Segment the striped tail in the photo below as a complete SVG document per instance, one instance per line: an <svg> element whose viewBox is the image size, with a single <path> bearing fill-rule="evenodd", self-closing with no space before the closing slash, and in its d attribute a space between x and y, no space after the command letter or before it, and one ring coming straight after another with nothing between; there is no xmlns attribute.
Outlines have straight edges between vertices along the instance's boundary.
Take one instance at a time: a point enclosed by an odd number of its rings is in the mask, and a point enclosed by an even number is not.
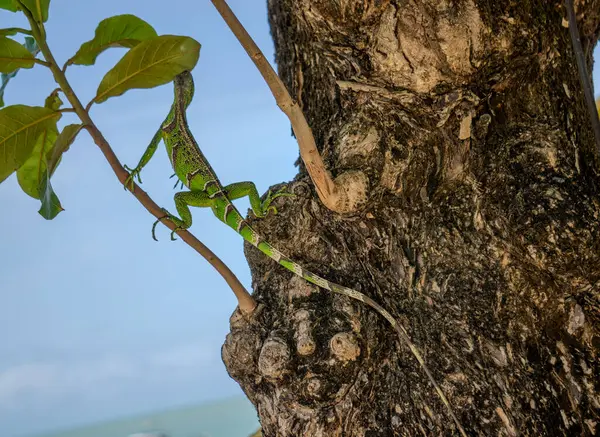
<svg viewBox="0 0 600 437"><path fill-rule="evenodd" d="M442 401L448 410L462 436L467 436L444 393L436 382L428 368L420 352L412 342L407 332L388 311L372 299L360 292L329 281L307 270L283 254L264 239L250 226L231 202L227 199L228 204L225 215L225 223L231 227L247 241L267 256L288 270L317 286L362 302L373 309L388 321L396 331L400 339L410 350L421 366Z"/></svg>

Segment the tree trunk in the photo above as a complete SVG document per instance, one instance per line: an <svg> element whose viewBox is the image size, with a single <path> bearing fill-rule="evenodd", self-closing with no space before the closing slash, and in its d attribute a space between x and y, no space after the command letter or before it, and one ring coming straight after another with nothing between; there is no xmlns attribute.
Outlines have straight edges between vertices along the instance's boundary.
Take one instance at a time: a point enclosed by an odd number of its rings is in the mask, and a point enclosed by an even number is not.
<svg viewBox="0 0 600 437"><path fill-rule="evenodd" d="M269 15L281 77L306 114L320 150L334 176L359 169L368 177L370 187L365 208L348 217L335 214L322 207L303 168L290 187L297 196L278 200L279 214L252 223L277 248L315 273L369 295L393 314L409 333L468 435L600 435L600 207L598 161L561 2L550 0L269 0ZM255 296L261 305L250 321L232 317L232 329L222 349L228 370L257 408L265 436L402 436L458 434L458 429L415 357L383 318L361 303L311 286L247 246L246 251L253 273ZM591 71L591 53L600 33L600 0L575 1L583 44Z"/></svg>

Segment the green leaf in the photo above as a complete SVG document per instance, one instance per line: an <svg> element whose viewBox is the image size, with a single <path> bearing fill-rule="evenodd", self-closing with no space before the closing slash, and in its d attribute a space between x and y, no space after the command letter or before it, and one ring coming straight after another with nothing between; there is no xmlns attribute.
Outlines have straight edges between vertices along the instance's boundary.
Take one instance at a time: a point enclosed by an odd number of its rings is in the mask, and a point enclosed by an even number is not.
<svg viewBox="0 0 600 437"><path fill-rule="evenodd" d="M48 162L48 168L50 169L50 173L53 174L53 173L61 159L63 153L67 151L83 127L83 124L71 124L64 127L62 131L58 136L55 143L52 153Z"/></svg>
<svg viewBox="0 0 600 437"><path fill-rule="evenodd" d="M17 71L8 74L2 73L0 76L0 108L4 106L4 102L3 97L5 89L8 83L16 74L18 70L15 70Z"/></svg>
<svg viewBox="0 0 600 437"><path fill-rule="evenodd" d="M38 213L47 220L51 220L57 216L63 209L60 202L51 185L50 178L46 171L41 180L39 195L42 204Z"/></svg>
<svg viewBox="0 0 600 437"><path fill-rule="evenodd" d="M41 134L36 143L32 153L25 163L17 170L17 176L18 182L25 193L34 198L41 200L41 207L38 212L45 218L50 220L57 216L63 209L58 198L54 192L50 182L50 178L56 169L60 160L60 153L56 161L51 162L55 155L57 148L65 149L64 138L61 140L55 125ZM69 131L73 132L70 126Z"/></svg>
<svg viewBox="0 0 600 437"><path fill-rule="evenodd" d="M17 12L18 8L16 4L13 0L0 0L0 9L3 9L8 10L12 12Z"/></svg>
<svg viewBox="0 0 600 437"><path fill-rule="evenodd" d="M58 94L59 90L57 89L52 92L45 100L44 107L57 111L59 110L63 103L63 102Z"/></svg>
<svg viewBox="0 0 600 437"><path fill-rule="evenodd" d="M17 171L18 182L25 193L41 201L41 206L38 213L48 220L55 218L63 209L59 200L52 187L50 180L60 161L63 153L67 150L83 126L73 124L65 127L59 135L55 126L43 133L38 140L30 157Z"/></svg>
<svg viewBox="0 0 600 437"><path fill-rule="evenodd" d="M106 74L100 84L94 102L101 103L112 97L121 95L130 89L139 88L152 88L172 81L174 77L184 71L193 69L199 59L200 44L192 38L182 36L164 35L149 40L143 41L124 55L122 59Z"/></svg>
<svg viewBox="0 0 600 437"><path fill-rule="evenodd" d="M34 198L39 199L40 195L39 192L43 174L47 172L47 163L58 136L57 127L53 127L43 132L39 137L30 156L25 162L17 171L17 176L18 182L25 193Z"/></svg>
<svg viewBox="0 0 600 437"><path fill-rule="evenodd" d="M43 132L55 126L57 121L61 117L60 113L44 107L34 107L22 105L13 105L0 110L0 183L4 180L26 162L30 155L38 139Z"/></svg>
<svg viewBox="0 0 600 437"><path fill-rule="evenodd" d="M93 65L100 54L107 49L111 47L119 47L132 48L142 41L157 37L157 33L147 22L133 15L126 14L111 17L101 21L96 29L94 38L91 40L82 44L76 54L69 60L68 64L89 65Z"/></svg>
<svg viewBox="0 0 600 437"><path fill-rule="evenodd" d="M17 75L18 69L9 74L3 73L0 76L0 107L1 109L4 105L3 97L4 91L9 81ZM34 38L30 37L25 37L25 43L22 45L31 53L35 56L40 50L36 43Z"/></svg>
<svg viewBox="0 0 600 437"><path fill-rule="evenodd" d="M12 39L5 37L0 37L0 72L5 73L10 73L20 68L32 68L34 64L34 55L22 45Z"/></svg>
<svg viewBox="0 0 600 437"><path fill-rule="evenodd" d="M35 20L39 23L47 21L50 2L50 0L20 0L23 4L32 14Z"/></svg>

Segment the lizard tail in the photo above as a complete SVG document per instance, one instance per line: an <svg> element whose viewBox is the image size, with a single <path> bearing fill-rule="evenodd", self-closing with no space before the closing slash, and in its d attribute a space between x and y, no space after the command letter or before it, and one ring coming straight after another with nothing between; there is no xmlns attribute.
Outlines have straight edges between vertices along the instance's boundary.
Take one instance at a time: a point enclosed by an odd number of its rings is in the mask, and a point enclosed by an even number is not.
<svg viewBox="0 0 600 437"><path fill-rule="evenodd" d="M244 224L242 228L236 230L243 238L257 248L267 256L288 270L317 286L362 302L373 309L388 321L397 333L400 339L410 350L413 355L417 360L442 401L448 410L460 433L463 437L467 436L444 393L436 382L428 368L421 354L411 340L407 332L404 328L386 309L369 297L362 293L353 289L345 287L327 280L307 270L283 254L260 236L256 231L247 224L240 214L240 218Z"/></svg>

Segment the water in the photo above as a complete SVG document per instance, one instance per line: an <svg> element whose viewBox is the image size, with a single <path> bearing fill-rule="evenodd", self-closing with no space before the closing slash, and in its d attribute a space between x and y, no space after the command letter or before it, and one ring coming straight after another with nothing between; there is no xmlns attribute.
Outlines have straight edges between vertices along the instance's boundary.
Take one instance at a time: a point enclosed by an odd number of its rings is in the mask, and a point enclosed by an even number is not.
<svg viewBox="0 0 600 437"><path fill-rule="evenodd" d="M251 403L244 397L236 397L217 402L144 415L107 422L71 430L35 436L39 437L126 437L136 433L152 431L161 431L169 437L247 437L258 428L259 424L255 410Z"/></svg>

